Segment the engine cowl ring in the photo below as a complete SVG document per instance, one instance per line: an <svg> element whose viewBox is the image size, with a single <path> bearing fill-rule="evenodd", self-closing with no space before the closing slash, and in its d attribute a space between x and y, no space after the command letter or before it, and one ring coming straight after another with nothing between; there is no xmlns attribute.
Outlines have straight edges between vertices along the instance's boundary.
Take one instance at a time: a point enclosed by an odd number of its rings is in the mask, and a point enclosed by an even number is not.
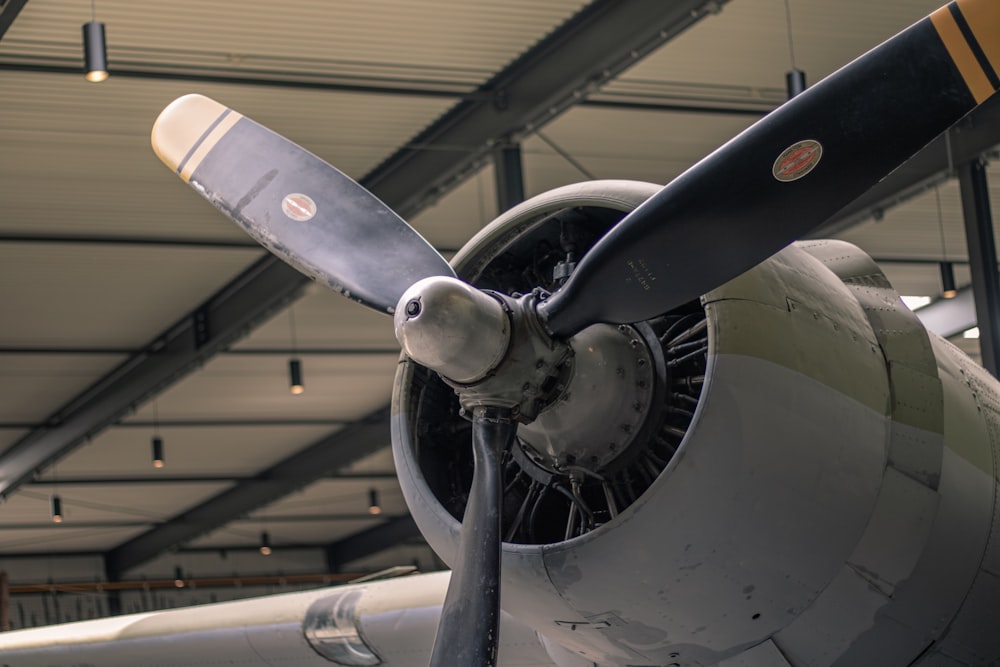
<svg viewBox="0 0 1000 667"><path fill-rule="evenodd" d="M554 378L547 406L533 423L521 425L517 441L505 458L503 534L506 543L549 545L577 537L604 525L637 500L659 476L676 451L692 420L704 377L707 342L704 311L697 301L652 320L627 326L596 325L569 342L577 348L563 375ZM614 224L657 186L627 182L608 182L555 190L510 211L482 231L454 259L459 276L476 286L516 297L536 289L555 291L566 277L568 269ZM427 368L408 362L401 367L396 398L412 418L401 424L418 472L437 502L458 522L463 514L473 471L468 423L453 389ZM601 402L599 385L607 385L608 400ZM595 345L601 348L590 360L584 357Z"/></svg>

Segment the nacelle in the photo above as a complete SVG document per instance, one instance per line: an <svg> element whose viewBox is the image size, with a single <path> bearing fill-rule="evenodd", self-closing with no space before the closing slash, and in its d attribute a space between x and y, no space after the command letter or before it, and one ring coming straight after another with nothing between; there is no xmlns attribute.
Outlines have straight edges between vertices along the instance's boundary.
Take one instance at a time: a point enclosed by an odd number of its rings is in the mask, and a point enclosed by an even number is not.
<svg viewBox="0 0 1000 667"><path fill-rule="evenodd" d="M738 278L672 313L624 328L591 327L574 348L579 361L545 394L546 406L534 423L525 425L506 462L502 603L554 645L553 660L569 666L575 658L604 665L713 665L752 658L768 665L908 665L921 656L988 665L1000 657L997 634L977 631L1000 620L1000 530L995 514L995 443L1000 434L997 382L948 343L926 332L869 257L849 243L816 241L794 244ZM580 252L621 215L656 190L652 185L600 181L553 191L513 209L472 240L454 261L459 275L482 287L508 292L528 289L524 276L556 282L565 273L567 237ZM402 363L398 372L393 417L394 453L405 498L424 536L446 562L453 558L471 470L467 424L448 385L412 361ZM574 377L575 368L592 369L613 363L600 388ZM613 349L597 363L586 359L609 340Z"/></svg>

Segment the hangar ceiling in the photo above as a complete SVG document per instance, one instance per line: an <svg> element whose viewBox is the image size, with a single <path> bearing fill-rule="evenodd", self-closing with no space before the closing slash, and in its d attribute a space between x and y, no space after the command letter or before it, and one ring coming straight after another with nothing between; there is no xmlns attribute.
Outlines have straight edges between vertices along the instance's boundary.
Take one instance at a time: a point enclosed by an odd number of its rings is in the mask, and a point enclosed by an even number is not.
<svg viewBox="0 0 1000 667"><path fill-rule="evenodd" d="M83 81L79 25L91 19L91 3L63 0L7 1L0 18L24 5L0 40L0 490L0 562L27 556L100 555L108 577L169 576L180 554L255 553L266 531L276 551L318 552L327 568L357 571L413 562L436 567L409 519L392 471L386 414L399 349L386 319L314 286L267 255L164 168L149 150L148 131L162 106L188 91L209 95L298 142L373 189L446 254L457 249L497 214L492 148L512 141L520 144L526 195L592 177L666 182L781 102L790 61L787 17L783 0L645 2L402 0L367 2L95 2L96 19L106 23L111 78L98 85ZM902 294L937 297L939 260L955 260L959 285L970 283L958 184L939 159L899 204L885 204L897 183L831 230L877 257ZM813 82L936 8L939 0L790 0L794 61ZM306 392L290 394L286 364L293 355L303 362ZM152 468L149 441L156 434L165 442L166 467ZM50 522L51 495L62 498L65 522ZM382 514L368 514L369 490L378 492ZM991 151L994 139L975 126L968 130Z"/></svg>

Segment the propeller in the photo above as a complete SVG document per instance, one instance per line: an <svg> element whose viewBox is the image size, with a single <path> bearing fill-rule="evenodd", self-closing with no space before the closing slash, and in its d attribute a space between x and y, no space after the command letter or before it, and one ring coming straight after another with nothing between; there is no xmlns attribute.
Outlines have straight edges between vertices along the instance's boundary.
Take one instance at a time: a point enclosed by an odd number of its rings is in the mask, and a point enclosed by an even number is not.
<svg viewBox="0 0 1000 667"><path fill-rule="evenodd" d="M453 565L452 579L447 592L430 662L432 666L494 665L496 661L499 614L499 578L501 551L501 498L502 486L500 454L513 443L517 424L509 408L476 407L473 411L473 432L474 475L462 525L457 561Z"/></svg>
<svg viewBox="0 0 1000 667"><path fill-rule="evenodd" d="M155 153L164 163L263 246L295 268L349 298L378 311L391 314L403 292L420 279L431 276L456 276L452 268L426 240L375 196L340 171L289 140L209 98L194 94L178 98L163 110L154 124L151 140Z"/></svg>
<svg viewBox="0 0 1000 667"><path fill-rule="evenodd" d="M566 337L595 322L627 323L648 319L704 294L753 267L793 241L807 235L879 181L1000 88L1000 82L985 53L1000 67L1000 13L992 0L971 0L948 5L800 94L702 160L624 218L582 258L568 282L538 309L552 334Z"/></svg>
<svg viewBox="0 0 1000 667"><path fill-rule="evenodd" d="M994 63L1000 64L1000 14L993 0L958 0L928 17L790 101L677 178L623 219L584 256L565 285L546 300L541 293L517 298L483 293L459 281L446 261L415 231L366 189L312 154L218 103L196 94L179 98L162 112L152 131L154 150L170 168L272 252L305 273L369 307L395 315L397 336L408 355L449 379L473 417L474 477L431 665L494 665L497 647L500 558L500 454L512 445L518 420L532 420L530 395L526 401L521 390L538 383L566 357L566 338L595 323L629 323L652 318L725 283L816 228L1000 88Z"/></svg>

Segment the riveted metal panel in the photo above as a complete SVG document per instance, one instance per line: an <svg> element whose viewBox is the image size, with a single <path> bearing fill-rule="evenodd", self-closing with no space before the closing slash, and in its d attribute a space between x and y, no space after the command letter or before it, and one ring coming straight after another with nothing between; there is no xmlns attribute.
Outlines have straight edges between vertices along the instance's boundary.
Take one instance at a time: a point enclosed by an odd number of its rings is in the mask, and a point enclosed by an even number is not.
<svg viewBox="0 0 1000 667"><path fill-rule="evenodd" d="M916 315L904 305L882 271L866 253L846 242L825 240L802 242L800 247L821 261L847 285L865 312L887 363L892 391L892 436L890 446L890 465L934 490L939 482L942 450L942 392L935 358L926 330Z"/></svg>
<svg viewBox="0 0 1000 667"><path fill-rule="evenodd" d="M997 630L998 624L998 601L1000 601L1000 576L981 570L942 644L943 649L966 664L986 667L996 665L1000 657L1000 634Z"/></svg>
<svg viewBox="0 0 1000 667"><path fill-rule="evenodd" d="M910 577L924 549L940 499L937 492L891 468L886 468L878 499L865 533L846 564L853 578L843 572L808 611L775 637L780 646L809 665L907 664L924 650L928 642L924 631L900 623L885 614L898 585ZM867 610L869 614L859 614L859 610Z"/></svg>
<svg viewBox="0 0 1000 667"><path fill-rule="evenodd" d="M982 565L982 570L995 575L1000 576L1000 515L995 506L993 516L993 523L990 531L990 535ZM994 489L994 499L995 503L1000 502L1000 483L996 483Z"/></svg>
<svg viewBox="0 0 1000 667"><path fill-rule="evenodd" d="M848 566L886 596L891 597L895 591L896 586L910 577L928 538L938 505L939 495L927 487L891 468L886 468L878 498L865 533L848 561Z"/></svg>
<svg viewBox="0 0 1000 667"><path fill-rule="evenodd" d="M979 421L985 425L987 437L979 441L989 446L974 452L968 452L969 445L965 443L966 455L975 455L974 459L981 471L991 477L989 499L983 488L981 503L989 506L991 520L988 525L978 525L980 533L987 536L986 545L973 551L973 555L981 555L980 569L959 612L954 619L941 643L941 650L969 665L995 665L1000 658L1000 635L995 631L1000 621L1000 577L997 570L1000 565L1000 514L997 479L1000 456L1000 395L992 378L981 368L962 355L953 353L952 348L941 346L957 366L965 389L977 408Z"/></svg>
<svg viewBox="0 0 1000 667"><path fill-rule="evenodd" d="M986 428L973 401L969 400L961 374L951 360L948 346L935 336L933 340L938 353L945 399L944 414L948 446L943 455L939 508L927 546L912 576L897 588L892 606L886 613L902 623L926 630L929 640L942 635L962 602L979 566L985 546L992 515L994 480L981 466L982 455L976 458L974 446L985 447L988 440ZM968 450L963 454L955 452L953 442L962 443Z"/></svg>
<svg viewBox="0 0 1000 667"><path fill-rule="evenodd" d="M774 636L775 643L794 665L806 665L813 667L832 665L839 656L848 650L855 637L874 627L876 612L888 603L888 598L857 572L845 565L812 606L796 618L794 622Z"/></svg>

